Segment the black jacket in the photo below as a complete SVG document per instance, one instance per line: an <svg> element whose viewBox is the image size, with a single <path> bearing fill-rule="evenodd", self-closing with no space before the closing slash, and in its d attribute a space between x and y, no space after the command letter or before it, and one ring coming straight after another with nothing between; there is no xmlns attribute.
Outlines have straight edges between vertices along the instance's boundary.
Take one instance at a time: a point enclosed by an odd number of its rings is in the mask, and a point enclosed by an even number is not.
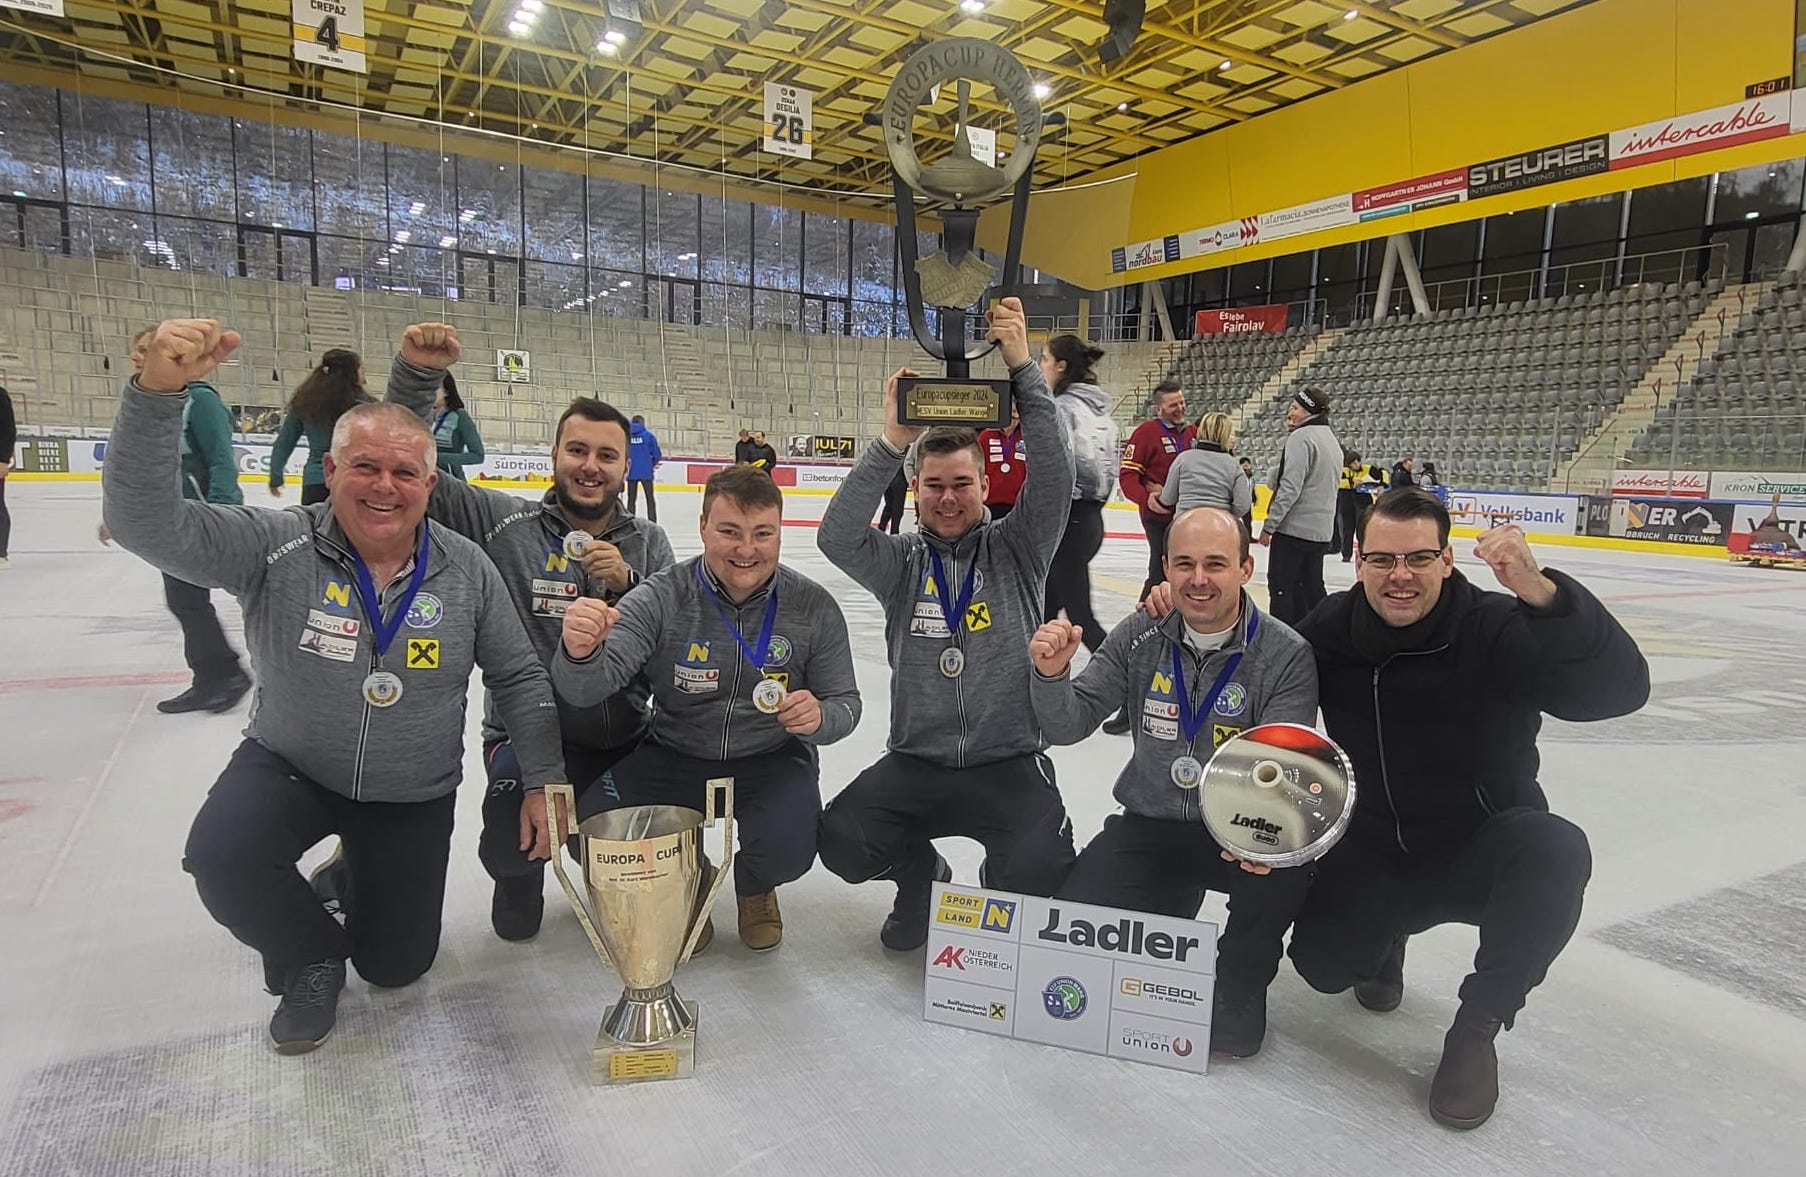
<svg viewBox="0 0 1806 1177"><path fill-rule="evenodd" d="M1327 598L1297 628L1316 651L1324 726L1354 762L1358 808L1348 836L1415 855L1451 852L1466 840L1489 815L1514 807L1549 808L1537 779L1540 761L1536 743L1543 712L1567 721L1601 720L1631 713L1648 701L1649 669L1635 642L1594 596L1565 574L1544 569L1559 591L1548 610L1534 610L1508 594L1478 590L1456 570L1444 584L1442 598L1429 616L1407 630L1391 630L1374 615L1359 587Z"/></svg>
<svg viewBox="0 0 1806 1177"><path fill-rule="evenodd" d="M1389 490L1417 485L1417 480L1413 472L1405 467L1402 461L1392 466L1389 477Z"/></svg>
<svg viewBox="0 0 1806 1177"><path fill-rule="evenodd" d="M734 453L734 461L738 464L750 464L758 459L759 453L759 448L756 443L748 439L736 442Z"/></svg>

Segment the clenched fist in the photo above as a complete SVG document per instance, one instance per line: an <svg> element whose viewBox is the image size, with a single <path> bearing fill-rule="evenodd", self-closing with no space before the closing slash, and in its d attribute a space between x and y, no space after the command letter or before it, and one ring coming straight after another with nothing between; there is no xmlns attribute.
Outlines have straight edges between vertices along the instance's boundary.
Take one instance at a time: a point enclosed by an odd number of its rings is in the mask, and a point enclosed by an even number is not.
<svg viewBox="0 0 1806 1177"><path fill-rule="evenodd" d="M182 393L190 382L203 380L237 349L242 341L238 332L223 328L217 320L207 319L165 320L158 325L145 348L143 365L136 378L139 387L148 392L163 394Z"/></svg>
<svg viewBox="0 0 1806 1177"><path fill-rule="evenodd" d="M990 326L987 338L998 342L1001 356L1011 370L1030 360L1026 329L1026 320L1020 300L1014 297L1007 297L985 313Z"/></svg>
<svg viewBox="0 0 1806 1177"><path fill-rule="evenodd" d="M619 618L619 611L605 602L585 597L572 601L564 616L562 626L562 638L565 649L573 659L586 659L605 641Z"/></svg>
<svg viewBox="0 0 1806 1177"><path fill-rule="evenodd" d="M1557 595L1557 585L1542 573L1532 553L1522 528L1514 523L1508 523L1486 532L1479 537L1474 554L1491 568L1500 585L1532 608L1547 608Z"/></svg>
<svg viewBox="0 0 1806 1177"><path fill-rule="evenodd" d="M401 357L408 362L422 368L447 370L461 359L461 348L454 326L444 323L428 322L411 325L404 331L399 349Z"/></svg>
<svg viewBox="0 0 1806 1177"><path fill-rule="evenodd" d="M617 595L626 591L630 584L629 568L617 545L593 537L586 545L581 558L582 567L589 576L605 585Z"/></svg>
<svg viewBox="0 0 1806 1177"><path fill-rule="evenodd" d="M1082 628L1068 621L1054 620L1041 625L1031 637L1029 649L1037 671L1045 677L1056 678L1065 673L1075 653L1082 643Z"/></svg>
<svg viewBox="0 0 1806 1177"><path fill-rule="evenodd" d="M775 716L789 734L801 736L811 735L819 729L822 719L821 707L816 697L807 690L799 689L787 693Z"/></svg>
<svg viewBox="0 0 1806 1177"><path fill-rule="evenodd" d="M902 425L899 421L898 384L900 379L918 377L918 373L908 367L904 367L895 372L885 381L883 403L883 435L886 441L896 449L907 449L922 432L921 428Z"/></svg>

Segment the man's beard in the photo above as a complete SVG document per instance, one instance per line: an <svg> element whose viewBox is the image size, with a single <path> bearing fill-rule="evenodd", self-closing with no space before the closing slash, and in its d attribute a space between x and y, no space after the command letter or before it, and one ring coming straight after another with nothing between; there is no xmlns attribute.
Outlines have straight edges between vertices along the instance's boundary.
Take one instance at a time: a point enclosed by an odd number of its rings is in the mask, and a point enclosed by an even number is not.
<svg viewBox="0 0 1806 1177"><path fill-rule="evenodd" d="M554 493L561 509L568 519L574 522L595 523L605 521L614 513L619 495L618 490L607 492L602 502L594 507L578 502L568 494L564 482L554 482Z"/></svg>

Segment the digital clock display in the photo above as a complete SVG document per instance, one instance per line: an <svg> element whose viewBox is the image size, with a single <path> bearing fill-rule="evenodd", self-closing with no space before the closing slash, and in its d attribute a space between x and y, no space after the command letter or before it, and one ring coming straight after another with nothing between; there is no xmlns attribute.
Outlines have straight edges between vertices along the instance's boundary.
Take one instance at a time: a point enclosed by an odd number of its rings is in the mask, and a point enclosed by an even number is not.
<svg viewBox="0 0 1806 1177"><path fill-rule="evenodd" d="M1754 99L1786 91L1791 89L1791 77L1783 76L1746 86L1745 99Z"/></svg>

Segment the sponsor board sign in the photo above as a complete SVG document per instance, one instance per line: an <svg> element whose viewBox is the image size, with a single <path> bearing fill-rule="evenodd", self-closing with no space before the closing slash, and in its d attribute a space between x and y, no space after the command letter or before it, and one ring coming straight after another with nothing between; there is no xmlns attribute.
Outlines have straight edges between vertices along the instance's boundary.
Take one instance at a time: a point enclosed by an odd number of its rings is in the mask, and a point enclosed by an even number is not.
<svg viewBox="0 0 1806 1177"><path fill-rule="evenodd" d="M1599 135L1471 165L1467 170L1467 188L1469 200L1606 172L1610 168L1608 136Z"/></svg>
<svg viewBox="0 0 1806 1177"><path fill-rule="evenodd" d="M1702 499L1709 496L1709 476L1708 472L1679 470L1675 471L1639 469L1622 469L1614 472L1611 490L1612 495L1641 496L1665 496Z"/></svg>
<svg viewBox="0 0 1806 1177"><path fill-rule="evenodd" d="M1626 539L1725 547L1732 522L1732 504L1688 500L1615 497L1611 501L1609 535Z"/></svg>
<svg viewBox="0 0 1806 1177"><path fill-rule="evenodd" d="M1199 257L1259 242L1260 236L1259 218L1251 217L1185 232L1179 235L1180 254L1182 258Z"/></svg>
<svg viewBox="0 0 1806 1177"><path fill-rule="evenodd" d="M1574 535L1580 530L1581 506L1578 496L1498 494L1457 491L1451 493L1446 505L1455 525L1488 529L1508 522L1518 524L1526 533Z"/></svg>
<svg viewBox="0 0 1806 1177"><path fill-rule="evenodd" d="M1637 166L1707 151L1789 135L1792 100L1790 93L1778 93L1610 133L1610 168L1615 169Z"/></svg>
<svg viewBox="0 0 1806 1177"><path fill-rule="evenodd" d="M1306 233L1351 224L1356 221L1349 194L1341 194L1308 203L1259 215L1260 235L1263 240L1281 239Z"/></svg>
<svg viewBox="0 0 1806 1177"><path fill-rule="evenodd" d="M1217 310L1202 310L1195 313L1194 334L1233 334L1253 332L1283 332L1287 325L1287 307L1283 305L1264 306Z"/></svg>
<svg viewBox="0 0 1806 1177"><path fill-rule="evenodd" d="M930 933L925 958L924 1019L930 1022L1196 1073L1207 1071L1217 928L1206 923L940 883L931 897Z"/></svg>
<svg viewBox="0 0 1806 1177"><path fill-rule="evenodd" d="M1778 492L1784 502L1806 502L1806 472L1728 472L1714 471L1709 476L1710 498L1722 500L1760 500L1766 503Z"/></svg>
<svg viewBox="0 0 1806 1177"><path fill-rule="evenodd" d="M1452 169L1426 176L1356 192L1352 197L1352 210L1363 221L1421 208L1466 199L1468 176L1466 169Z"/></svg>
<svg viewBox="0 0 1806 1177"><path fill-rule="evenodd" d="M1123 272L1181 260L1178 235L1173 235L1132 244L1112 251L1112 272Z"/></svg>

